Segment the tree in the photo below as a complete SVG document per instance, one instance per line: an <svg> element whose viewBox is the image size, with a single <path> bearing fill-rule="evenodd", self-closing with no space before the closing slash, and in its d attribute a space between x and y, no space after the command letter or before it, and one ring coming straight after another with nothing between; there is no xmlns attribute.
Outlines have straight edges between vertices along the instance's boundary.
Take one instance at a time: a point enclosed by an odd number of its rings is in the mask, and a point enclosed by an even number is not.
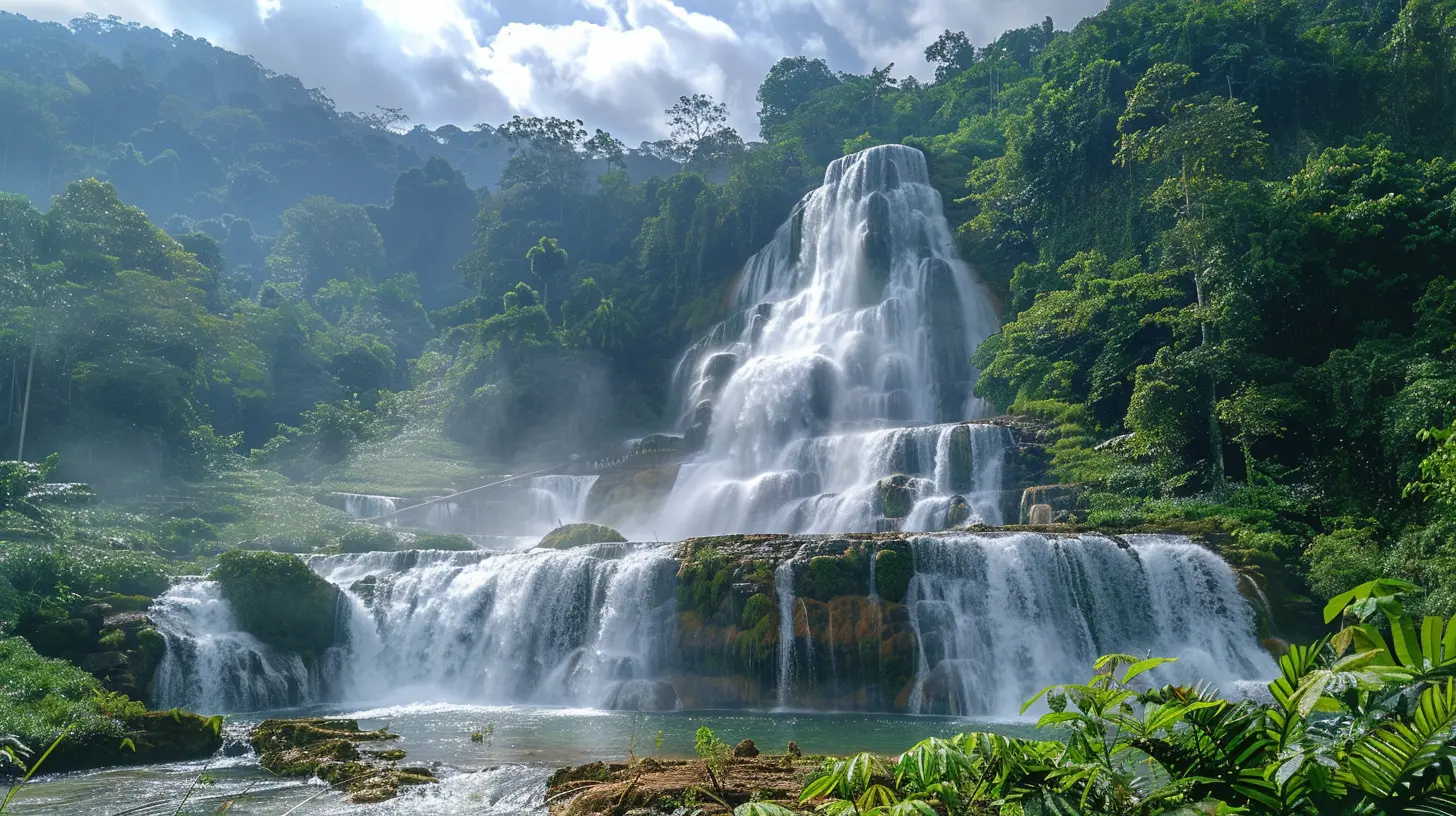
<svg viewBox="0 0 1456 816"><path fill-rule="evenodd" d="M627 342L635 336L637 328L635 320L629 311L616 305L614 295L601 300L596 308L587 318L587 334L592 343L604 350L621 350Z"/></svg>
<svg viewBox="0 0 1456 816"><path fill-rule="evenodd" d="M778 129L789 121L798 110L819 92L841 83L824 60L800 56L780 59L771 69L759 87L756 98L760 105L759 117L762 138L772 141Z"/></svg>
<svg viewBox="0 0 1456 816"><path fill-rule="evenodd" d="M345 280L353 276L374 277L384 268L386 258L382 238L363 207L343 204L325 196L311 196L283 214L283 228L277 243L266 261L273 284L299 287L303 294L311 295L329 281L335 279Z"/></svg>
<svg viewBox="0 0 1456 816"><path fill-rule="evenodd" d="M615 167L625 170L625 147L624 143L604 131L597 129L594 135L583 144L584 151L589 158L605 161L609 168Z"/></svg>
<svg viewBox="0 0 1456 816"><path fill-rule="evenodd" d="M681 96L676 104L665 111L669 119L670 134L675 146L675 151L679 161L686 163L693 158L704 139L724 129L727 125L728 111L726 104L715 102L711 96L704 94L695 94L690 96Z"/></svg>
<svg viewBox="0 0 1456 816"><path fill-rule="evenodd" d="M532 275L541 283L541 301L543 306L549 306L549 297L551 289L564 279L567 268L567 252L559 247L556 239L543 236L526 254Z"/></svg>
<svg viewBox="0 0 1456 816"><path fill-rule="evenodd" d="M1207 315L1206 277L1208 269L1217 262L1222 250L1207 229L1207 206L1231 173L1261 164L1268 145L1252 106L1229 97L1215 96L1202 101L1185 98L1184 89L1196 74L1183 64L1159 63L1148 70L1128 97L1127 108L1117 123L1120 136L1116 162L1122 166L1147 165L1165 174L1151 201L1172 210L1178 220L1169 242L1186 260L1194 285L1201 344L1206 351L1212 339ZM1217 379L1204 363L1202 377L1205 389L1209 448L1209 477L1212 484L1221 485L1224 480L1223 447L1218 408Z"/></svg>
<svg viewBox="0 0 1456 816"><path fill-rule="evenodd" d="M934 43L925 49L924 55L927 62L936 65L935 82L945 82L971 67L976 58L976 49L964 31L953 32L947 29Z"/></svg>

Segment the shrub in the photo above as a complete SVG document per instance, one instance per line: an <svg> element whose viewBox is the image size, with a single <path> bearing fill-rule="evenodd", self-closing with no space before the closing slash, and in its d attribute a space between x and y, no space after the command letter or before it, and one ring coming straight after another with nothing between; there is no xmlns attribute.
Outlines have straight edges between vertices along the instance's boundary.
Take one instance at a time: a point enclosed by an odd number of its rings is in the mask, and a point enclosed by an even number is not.
<svg viewBox="0 0 1456 816"><path fill-rule="evenodd" d="M82 595L97 596L113 593L154 597L165 592L171 582L165 561L152 554L119 550L101 549L81 545L57 542L7 542L0 550L0 576L21 592L50 593L59 583Z"/></svg>
<svg viewBox="0 0 1456 816"><path fill-rule="evenodd" d="M42 750L68 725L75 724L72 734L79 737L96 734L120 737L123 729L117 721L101 714L97 704L103 691L95 678L69 662L39 656L24 638L15 637L0 641L0 734L14 734L33 749Z"/></svg>
<svg viewBox="0 0 1456 816"><path fill-rule="evenodd" d="M415 537L409 548L417 550L474 551L476 547L467 536L455 534L423 534Z"/></svg>

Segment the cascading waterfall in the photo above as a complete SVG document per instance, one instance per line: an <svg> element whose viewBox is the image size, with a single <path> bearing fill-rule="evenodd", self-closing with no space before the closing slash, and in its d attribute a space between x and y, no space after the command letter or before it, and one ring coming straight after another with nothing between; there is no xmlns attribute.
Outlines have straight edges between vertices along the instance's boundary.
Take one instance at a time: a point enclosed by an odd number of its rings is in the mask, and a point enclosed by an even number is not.
<svg viewBox="0 0 1456 816"><path fill-rule="evenodd" d="M1239 593L1237 576L1227 564L1211 552L1177 536L1126 536L1127 548L1112 539L1091 535L1061 538L1032 534L919 537L912 540L917 568L906 601L917 643L918 669L909 706L914 713L1015 714L1023 701L1048 684L1083 681L1098 655L1113 653L1175 657L1179 661L1156 670L1157 679L1168 682L1205 681L1230 693L1240 681L1269 677L1277 672L1272 659L1256 642L1253 612Z"/></svg>
<svg viewBox="0 0 1456 816"><path fill-rule="evenodd" d="M347 671L352 693L366 699L388 699L407 690L487 703L540 703L632 708L672 708L677 704L670 687L657 683L674 620L673 580L677 566L669 546L606 544L563 551L539 550L517 553L406 552L313 557L312 568L349 594L369 614L353 616L352 642L367 645L356 649Z"/></svg>
<svg viewBox="0 0 1456 816"><path fill-rule="evenodd" d="M777 655L778 659L777 686L777 707L782 710L788 706L791 698L792 690L794 643L794 607L795 601L793 572L795 559L789 559L780 564L775 571L775 590L777 594L779 606Z"/></svg>
<svg viewBox="0 0 1456 816"><path fill-rule="evenodd" d="M589 476L554 475L531 478L528 484L532 504L531 523L543 534L561 525L586 521L585 507L589 492L598 477Z"/></svg>
<svg viewBox="0 0 1456 816"><path fill-rule="evenodd" d="M355 520L371 519L395 512L398 508L397 500L393 497L362 494L344 493L345 511Z"/></svg>
<svg viewBox="0 0 1456 816"><path fill-rule="evenodd" d="M311 672L298 655L277 652L236 627L232 610L215 582L202 580L182 580L156 601L149 613L168 645L155 679L156 708L179 707L208 714L240 712L295 706L317 701L322 683L316 672Z"/></svg>
<svg viewBox="0 0 1456 816"><path fill-rule="evenodd" d="M672 537L739 532L838 532L875 530L881 518L901 519L876 493L877 480L896 473L933 475L938 466L950 471L951 448L937 458L935 443L955 426L923 427L977 417L982 409L970 390L975 374L968 362L975 348L997 328L997 317L984 287L956 257L938 193L931 187L923 154L913 148L886 144L840 159L828 167L823 186L805 197L770 245L748 262L737 296L737 313L690 350L679 365L677 391L689 442L704 448L699 462L682 471L655 529ZM939 480L918 486L917 500L944 494Z"/></svg>

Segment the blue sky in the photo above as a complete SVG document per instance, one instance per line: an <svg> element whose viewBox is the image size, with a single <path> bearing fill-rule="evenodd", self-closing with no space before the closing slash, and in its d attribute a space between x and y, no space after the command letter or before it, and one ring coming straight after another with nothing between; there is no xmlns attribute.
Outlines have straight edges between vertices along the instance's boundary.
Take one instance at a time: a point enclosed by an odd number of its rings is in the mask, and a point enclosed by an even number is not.
<svg viewBox="0 0 1456 816"><path fill-rule="evenodd" d="M430 125L500 123L514 114L569 116L610 131L632 144L664 135L663 110L681 94L703 92L729 103L734 125L748 138L757 137L755 91L767 69L781 56L802 54L826 58L834 69L859 72L894 61L897 75L930 76L921 52L944 29L964 30L980 45L1008 28L1028 25L1050 14L1061 29L1102 8L1106 0L0 0L0 8L61 22L86 13L113 14L166 30L177 29L254 57L265 66L323 88L343 109L368 111L376 104L403 108L416 120Z"/></svg>

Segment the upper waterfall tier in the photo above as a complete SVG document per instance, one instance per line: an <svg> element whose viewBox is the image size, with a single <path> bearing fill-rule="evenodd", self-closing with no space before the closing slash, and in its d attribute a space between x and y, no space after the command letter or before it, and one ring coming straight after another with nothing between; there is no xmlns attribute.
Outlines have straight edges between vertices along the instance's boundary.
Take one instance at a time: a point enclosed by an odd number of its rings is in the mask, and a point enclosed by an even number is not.
<svg viewBox="0 0 1456 816"><path fill-rule="evenodd" d="M838 447L877 443L854 433L964 420L983 414L971 390L976 375L969 361L976 347L998 327L996 315L985 288L955 254L939 194L930 185L924 156L914 148L886 144L840 159L829 166L822 186L805 197L770 245L747 263L736 297L736 313L688 351L678 366L675 388L688 448L703 450L699 461L681 473L664 517L652 520L658 533L675 536L751 530L784 532L874 530L872 514L859 511L876 479L890 474L865 472L858 481L846 481L848 471L799 466L804 457L846 461L854 455ZM948 503L951 494L935 489L916 497ZM777 483L765 492L764 480Z"/></svg>

